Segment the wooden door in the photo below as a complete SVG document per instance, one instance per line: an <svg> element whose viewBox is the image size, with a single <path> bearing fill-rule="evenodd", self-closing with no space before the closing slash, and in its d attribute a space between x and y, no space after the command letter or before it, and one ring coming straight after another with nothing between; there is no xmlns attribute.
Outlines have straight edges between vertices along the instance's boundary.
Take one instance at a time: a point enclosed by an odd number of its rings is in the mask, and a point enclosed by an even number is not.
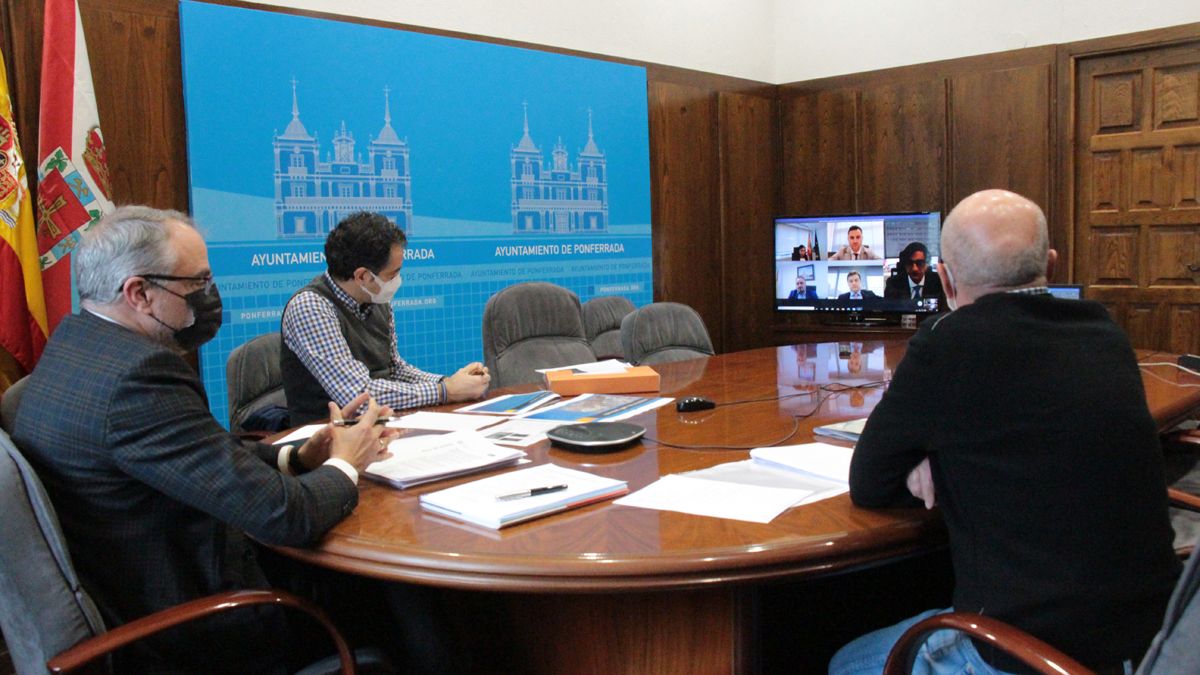
<svg viewBox="0 0 1200 675"><path fill-rule="evenodd" d="M1074 279L1087 285L1087 295L1105 304L1129 335L1135 347L1194 353L1200 352L1200 39L1166 45L1150 46L1076 58L1072 107L1074 112L1074 196L1075 242Z"/></svg>

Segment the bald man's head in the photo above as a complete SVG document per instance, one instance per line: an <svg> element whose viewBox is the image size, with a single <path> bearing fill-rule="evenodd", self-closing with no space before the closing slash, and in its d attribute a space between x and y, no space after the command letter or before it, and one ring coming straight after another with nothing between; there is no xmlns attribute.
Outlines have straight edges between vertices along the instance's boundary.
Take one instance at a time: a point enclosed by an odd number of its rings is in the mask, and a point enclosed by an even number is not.
<svg viewBox="0 0 1200 675"><path fill-rule="evenodd" d="M972 299L986 291L1002 290L1046 283L1046 276L1056 254L1049 250L1046 218L1041 209L1026 197L1004 190L993 189L975 193L961 201L947 217L941 236L941 253L951 271L952 280L960 293Z"/></svg>

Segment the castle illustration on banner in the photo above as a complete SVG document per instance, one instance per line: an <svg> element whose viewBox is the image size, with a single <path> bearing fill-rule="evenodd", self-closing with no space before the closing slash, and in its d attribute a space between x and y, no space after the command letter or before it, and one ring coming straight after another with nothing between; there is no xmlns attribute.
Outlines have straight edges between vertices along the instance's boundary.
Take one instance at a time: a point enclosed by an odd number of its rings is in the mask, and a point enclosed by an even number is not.
<svg viewBox="0 0 1200 675"><path fill-rule="evenodd" d="M397 135L391 124L389 90L384 88L384 125L377 136L368 143L367 162L355 153L355 139L343 123L333 137L333 153L320 162L318 138L309 134L300 120L296 88L297 82L292 79L292 118L282 135L273 137L274 160L275 208L278 239L324 237L344 217L354 212L365 210L383 214L407 232L412 232L412 206L408 143Z"/></svg>
<svg viewBox="0 0 1200 675"><path fill-rule="evenodd" d="M364 210L381 213L411 235L413 216L409 145L391 126L390 89L384 88L384 126L368 143L367 159L355 153L355 138L343 122L333 137L333 153L320 160L320 138L310 135L300 119L296 79L292 80L292 119L282 134L273 135L276 228L278 239L323 238L345 215ZM588 140L573 166L560 136L548 163L529 133L528 106L524 105L524 134L510 152L512 225L514 234L595 234L608 232L608 189L606 157L593 140L592 111L588 110Z"/></svg>
<svg viewBox="0 0 1200 675"><path fill-rule="evenodd" d="M520 141L511 151L512 217L514 234L554 234L567 233L590 234L607 232L608 222L608 190L606 157L595 144L590 109L588 113L588 140L574 167L569 164L567 151L560 137L553 150L551 165L544 164L542 152L530 137L527 105L525 105L524 133Z"/></svg>

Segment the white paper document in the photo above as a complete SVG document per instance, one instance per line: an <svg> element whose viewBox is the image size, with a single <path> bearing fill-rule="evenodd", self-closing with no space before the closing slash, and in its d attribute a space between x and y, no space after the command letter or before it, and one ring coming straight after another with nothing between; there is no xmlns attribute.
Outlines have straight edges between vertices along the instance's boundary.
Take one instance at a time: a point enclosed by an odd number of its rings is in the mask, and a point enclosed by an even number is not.
<svg viewBox="0 0 1200 675"><path fill-rule="evenodd" d="M312 424L303 426L295 430L291 433L282 438L275 441L274 444L284 444L293 442L298 440L307 439L312 436L320 429L327 425L323 424Z"/></svg>
<svg viewBox="0 0 1200 675"><path fill-rule="evenodd" d="M853 449L820 442L799 445L767 447L753 449L750 453L752 459L782 468L848 484L851 459L853 454Z"/></svg>
<svg viewBox="0 0 1200 675"><path fill-rule="evenodd" d="M387 426L393 428L422 429L426 430L443 431L477 430L507 419L506 417L491 415L470 415L438 412L418 411L388 422Z"/></svg>
<svg viewBox="0 0 1200 675"><path fill-rule="evenodd" d="M543 373L561 370L570 370L584 374L615 374L624 373L630 366L630 364L614 359L608 359L608 360L564 366L552 368L539 369L535 372Z"/></svg>
<svg viewBox="0 0 1200 675"><path fill-rule="evenodd" d="M848 484L842 481L826 479L810 474L778 467L765 462L750 459L736 462L729 462L704 469L679 474L687 477L735 483L753 486L796 489L804 490L810 494L792 506L808 504L848 492Z"/></svg>
<svg viewBox="0 0 1200 675"><path fill-rule="evenodd" d="M546 439L546 432L562 424L560 421L550 420L513 419L479 432L491 442L503 445L518 447L528 447Z"/></svg>
<svg viewBox="0 0 1200 675"><path fill-rule="evenodd" d="M609 498L627 491L626 482L550 464L536 466L489 477L420 496L421 507L440 514L495 529Z"/></svg>
<svg viewBox="0 0 1200 675"><path fill-rule="evenodd" d="M526 456L524 451L499 446L484 439L479 433L472 431L464 431L449 434L412 436L394 440L388 445L393 457L369 465L366 470L367 477L383 481L403 489L415 485L513 463Z"/></svg>
<svg viewBox="0 0 1200 675"><path fill-rule="evenodd" d="M761 523L768 523L781 513L811 495L808 490L762 486L703 479L676 474L664 476L643 489L617 500L614 504Z"/></svg>

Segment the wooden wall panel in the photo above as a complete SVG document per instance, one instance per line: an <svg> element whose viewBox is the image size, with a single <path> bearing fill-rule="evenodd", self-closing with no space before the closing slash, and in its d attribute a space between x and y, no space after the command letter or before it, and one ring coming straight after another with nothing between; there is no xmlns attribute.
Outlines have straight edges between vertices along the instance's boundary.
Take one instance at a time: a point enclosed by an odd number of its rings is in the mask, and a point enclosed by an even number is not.
<svg viewBox="0 0 1200 675"><path fill-rule="evenodd" d="M720 159L717 147L717 97L711 90L687 85L654 82L649 85L652 194L657 198L653 201L654 298L689 304L704 318L717 351L723 351L722 335L721 245L719 174Z"/></svg>
<svg viewBox="0 0 1200 675"><path fill-rule="evenodd" d="M865 212L939 210L945 202L946 120L946 96L944 80L936 79L866 88L860 98L858 160L859 210Z"/></svg>
<svg viewBox="0 0 1200 675"><path fill-rule="evenodd" d="M1167 345L1167 349L1174 353L1194 353L1195 345L1200 344L1200 305L1193 304L1191 305L1172 305L1169 309L1169 317L1168 317L1170 340Z"/></svg>
<svg viewBox="0 0 1200 675"><path fill-rule="evenodd" d="M1051 91L1052 72L1049 64L1035 64L1013 69L964 74L950 79L950 134L949 205L979 190L1001 185L1030 198L1051 213L1052 165L1051 141L1053 122Z"/></svg>
<svg viewBox="0 0 1200 675"><path fill-rule="evenodd" d="M148 204L156 207L189 210L179 24L176 4L98 2L81 0L81 20L86 24L94 79L97 84L97 103L106 139L113 192L119 202Z"/></svg>
<svg viewBox="0 0 1200 675"><path fill-rule="evenodd" d="M804 94L788 99L786 105L781 106L780 119L782 157L781 192L781 207L778 215L827 214L851 213L857 210L856 171L857 92L846 88Z"/></svg>
<svg viewBox="0 0 1200 675"><path fill-rule="evenodd" d="M722 218L721 247L724 308L723 323L723 339L725 351L734 351L770 344L771 336L768 322L763 320L773 312L773 218L777 189L778 167L772 156L777 145L776 106L774 97L722 92L719 96Z"/></svg>

